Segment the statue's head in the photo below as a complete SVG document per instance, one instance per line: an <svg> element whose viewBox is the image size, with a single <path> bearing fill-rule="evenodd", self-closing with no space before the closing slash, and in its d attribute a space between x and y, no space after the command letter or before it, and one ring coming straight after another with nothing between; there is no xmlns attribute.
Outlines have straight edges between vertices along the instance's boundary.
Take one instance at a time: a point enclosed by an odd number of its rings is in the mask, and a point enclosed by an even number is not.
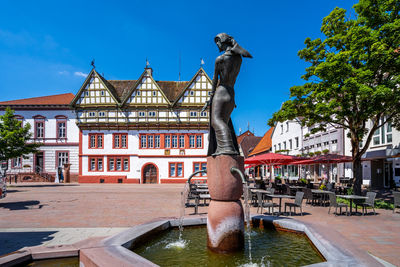
<svg viewBox="0 0 400 267"><path fill-rule="evenodd" d="M233 37L225 33L219 33L214 39L214 40L218 47L220 52L229 50L230 51L234 53L238 54L244 57L247 57L252 58L251 54L240 46L238 44L234 39Z"/></svg>
<svg viewBox="0 0 400 267"><path fill-rule="evenodd" d="M226 51L228 47L233 47L233 46L235 42L232 36L229 35L225 33L219 33L214 39L214 40L218 47L220 52L225 51Z"/></svg>

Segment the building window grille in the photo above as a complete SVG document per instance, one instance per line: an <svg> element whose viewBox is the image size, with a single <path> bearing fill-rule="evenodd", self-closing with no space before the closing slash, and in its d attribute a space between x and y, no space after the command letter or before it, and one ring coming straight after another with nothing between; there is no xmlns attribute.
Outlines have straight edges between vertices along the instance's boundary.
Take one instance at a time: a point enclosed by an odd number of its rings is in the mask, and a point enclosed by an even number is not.
<svg viewBox="0 0 400 267"><path fill-rule="evenodd" d="M202 136L201 135L197 135L196 138L196 147L198 148L202 148Z"/></svg>
<svg viewBox="0 0 400 267"><path fill-rule="evenodd" d="M152 135L148 135L148 148L154 148L154 136Z"/></svg>
<svg viewBox="0 0 400 267"><path fill-rule="evenodd" d="M141 138L141 148L147 148L147 136L146 135L142 135Z"/></svg>
<svg viewBox="0 0 400 267"><path fill-rule="evenodd" d="M190 111L190 117L197 117L197 112L195 111Z"/></svg>
<svg viewBox="0 0 400 267"><path fill-rule="evenodd" d="M180 135L179 138L179 146L180 148L184 148L185 146L185 139L184 135Z"/></svg>
<svg viewBox="0 0 400 267"><path fill-rule="evenodd" d="M38 122L35 123L36 127L36 138L44 138L44 122L42 121Z"/></svg>
<svg viewBox="0 0 400 267"><path fill-rule="evenodd" d="M68 163L68 159L69 153L67 152L58 152L57 159L58 157L58 167L61 167Z"/></svg>
<svg viewBox="0 0 400 267"><path fill-rule="evenodd" d="M177 163L173 162L175 163L169 163L169 176L172 177L183 177L183 163Z"/></svg>
<svg viewBox="0 0 400 267"><path fill-rule="evenodd" d="M57 122L58 134L57 133L58 138L65 138L66 136L66 122Z"/></svg>
<svg viewBox="0 0 400 267"><path fill-rule="evenodd" d="M103 148L103 134L101 133L98 133L94 134L89 134L89 148Z"/></svg>
<svg viewBox="0 0 400 267"><path fill-rule="evenodd" d="M191 148L195 148L195 136L194 135L190 135L189 138L189 147Z"/></svg>
<svg viewBox="0 0 400 267"><path fill-rule="evenodd" d="M201 117L207 117L207 112L206 111L202 111L200 114Z"/></svg>
<svg viewBox="0 0 400 267"><path fill-rule="evenodd" d="M177 139L177 135L172 135L172 148L177 148L178 146Z"/></svg>
<svg viewBox="0 0 400 267"><path fill-rule="evenodd" d="M193 167L193 172L195 172L201 170L206 170L207 164L206 162L194 162ZM199 177L206 176L207 176L206 173L200 173L195 176L201 176Z"/></svg>
<svg viewBox="0 0 400 267"><path fill-rule="evenodd" d="M170 135L166 135L165 138L165 143L164 141L165 148L171 148L171 139Z"/></svg>
<svg viewBox="0 0 400 267"><path fill-rule="evenodd" d="M154 138L155 148L160 148L160 135L155 135Z"/></svg>

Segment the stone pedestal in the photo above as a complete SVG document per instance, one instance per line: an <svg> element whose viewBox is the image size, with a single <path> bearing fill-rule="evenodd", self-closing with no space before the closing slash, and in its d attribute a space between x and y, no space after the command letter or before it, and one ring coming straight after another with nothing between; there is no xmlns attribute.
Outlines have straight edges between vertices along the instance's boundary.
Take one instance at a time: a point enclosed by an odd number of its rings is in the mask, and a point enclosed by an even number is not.
<svg viewBox="0 0 400 267"><path fill-rule="evenodd" d="M64 178L64 183L69 183L71 182L70 175L70 168L71 164L69 163L65 163L67 164L64 164L63 174Z"/></svg>
<svg viewBox="0 0 400 267"><path fill-rule="evenodd" d="M219 156L207 158L207 168L208 184L211 200L208 211L207 231L208 235L207 247L213 251L227 253L242 250L244 246L244 214L242 205L240 199L243 192L243 187L241 178L238 174L233 175L230 170L234 166L243 172L244 165L244 161L243 157L226 155Z"/></svg>

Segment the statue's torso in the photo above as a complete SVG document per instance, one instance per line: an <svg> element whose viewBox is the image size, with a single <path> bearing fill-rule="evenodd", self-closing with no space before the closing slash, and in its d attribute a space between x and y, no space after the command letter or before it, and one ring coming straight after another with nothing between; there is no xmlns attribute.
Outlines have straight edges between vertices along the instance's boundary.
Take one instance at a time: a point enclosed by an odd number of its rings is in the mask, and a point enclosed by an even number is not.
<svg viewBox="0 0 400 267"><path fill-rule="evenodd" d="M242 59L240 55L227 52L217 58L217 65L219 77L219 84L229 86L233 88L240 70Z"/></svg>

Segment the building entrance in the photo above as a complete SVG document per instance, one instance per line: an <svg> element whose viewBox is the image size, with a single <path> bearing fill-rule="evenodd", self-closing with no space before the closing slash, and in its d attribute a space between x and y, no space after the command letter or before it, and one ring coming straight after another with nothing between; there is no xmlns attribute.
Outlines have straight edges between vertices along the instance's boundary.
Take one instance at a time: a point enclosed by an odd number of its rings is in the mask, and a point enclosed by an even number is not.
<svg viewBox="0 0 400 267"><path fill-rule="evenodd" d="M384 167L384 186L385 188L389 188L391 183L391 181L393 178L393 167L392 162L385 162Z"/></svg>
<svg viewBox="0 0 400 267"><path fill-rule="evenodd" d="M142 174L142 180L144 184L156 184L158 175L156 166L152 164L147 164L144 168Z"/></svg>

